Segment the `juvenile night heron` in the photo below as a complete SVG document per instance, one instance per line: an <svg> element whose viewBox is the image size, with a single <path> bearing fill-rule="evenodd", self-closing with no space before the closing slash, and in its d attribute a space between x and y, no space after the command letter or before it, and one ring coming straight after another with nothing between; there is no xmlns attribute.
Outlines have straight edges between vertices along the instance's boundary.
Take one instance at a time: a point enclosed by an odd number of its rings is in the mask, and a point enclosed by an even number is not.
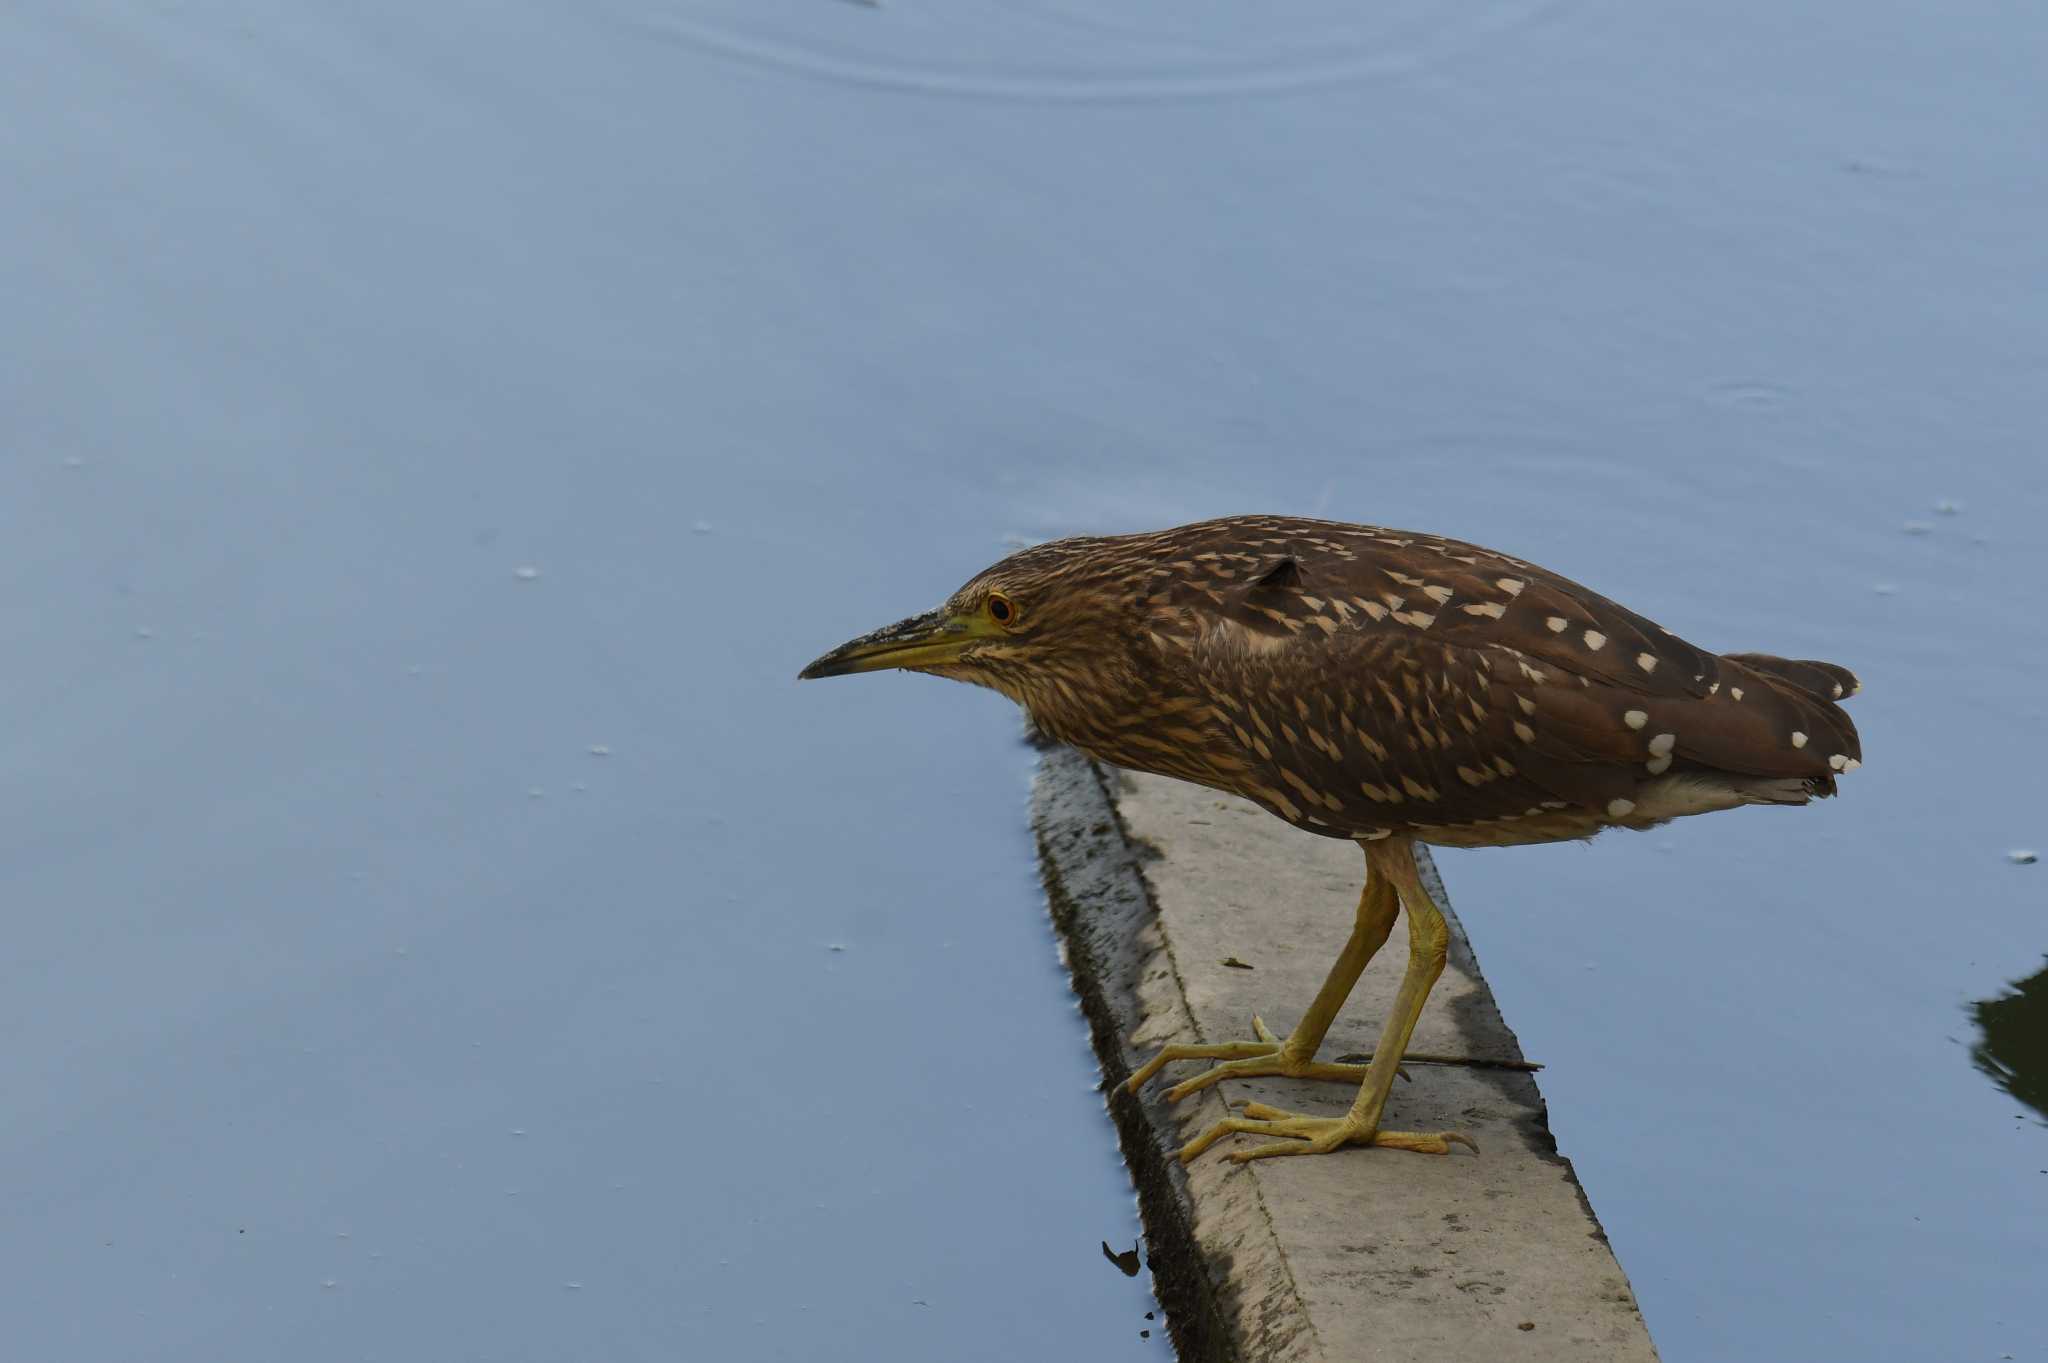
<svg viewBox="0 0 2048 1363"><path fill-rule="evenodd" d="M1382 1131L1381 1112L1424 1003L1446 960L1448 928L1417 873L1414 842L1470 848L1576 839L1749 804L1806 805L1859 765L1858 735L1838 702L1859 689L1854 673L1825 662L1706 652L1592 591L1517 558L1435 535L1288 517L1241 516L1130 536L1070 538L1025 549L977 575L939 608L851 641L804 668L804 679L894 667L992 686L1023 706L1040 730L1100 760L1245 796L1299 829L1360 843L1369 869L1350 938L1302 1021L1288 1037L1164 1048L1128 1081L1132 1092L1172 1060L1221 1061L1168 1092L1175 1099L1235 1075L1359 1080L1358 1097L1344 1117L1298 1115L1255 1104L1187 1143L1184 1161L1233 1131L1284 1138L1230 1155L1235 1160L1327 1151L1352 1143L1443 1154L1462 1133ZM1409 917L1409 963L1369 1064L1318 1064L1313 1058L1332 1020L1403 908Z"/></svg>

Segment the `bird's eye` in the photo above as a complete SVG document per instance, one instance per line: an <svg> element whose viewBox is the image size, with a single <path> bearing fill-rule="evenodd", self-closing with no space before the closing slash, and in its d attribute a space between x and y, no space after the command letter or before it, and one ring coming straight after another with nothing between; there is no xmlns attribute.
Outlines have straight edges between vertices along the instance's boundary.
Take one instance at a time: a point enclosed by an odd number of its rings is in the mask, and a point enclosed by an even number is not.
<svg viewBox="0 0 2048 1363"><path fill-rule="evenodd" d="M991 593L986 603L986 609L991 618L999 624L1008 627L1014 626L1020 617L1020 613L1015 603L1009 598L1000 593Z"/></svg>

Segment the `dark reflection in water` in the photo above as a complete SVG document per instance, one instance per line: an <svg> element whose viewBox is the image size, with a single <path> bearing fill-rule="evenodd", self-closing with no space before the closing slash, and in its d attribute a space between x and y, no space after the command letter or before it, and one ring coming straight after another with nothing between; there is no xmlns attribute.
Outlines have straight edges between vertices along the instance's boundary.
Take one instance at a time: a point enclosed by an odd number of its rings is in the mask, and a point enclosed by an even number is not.
<svg viewBox="0 0 2048 1363"><path fill-rule="evenodd" d="M2003 1090L2048 1118L2048 965L2000 997L1975 1003L1971 1010L1982 1035L1971 1051L1975 1066L1993 1078Z"/></svg>

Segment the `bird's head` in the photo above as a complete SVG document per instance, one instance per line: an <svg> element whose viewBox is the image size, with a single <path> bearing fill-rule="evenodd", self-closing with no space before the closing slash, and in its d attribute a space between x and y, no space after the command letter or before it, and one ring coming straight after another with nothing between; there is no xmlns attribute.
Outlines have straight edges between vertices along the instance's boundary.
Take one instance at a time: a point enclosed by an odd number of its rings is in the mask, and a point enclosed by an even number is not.
<svg viewBox="0 0 2048 1363"><path fill-rule="evenodd" d="M1142 619L1130 560L1117 551L1118 540L1074 537L1022 550L974 576L939 607L863 635L817 658L798 675L808 679L885 669L919 671L989 686L1017 700L1043 720L1047 710L1109 697L1131 670L1132 641Z"/></svg>

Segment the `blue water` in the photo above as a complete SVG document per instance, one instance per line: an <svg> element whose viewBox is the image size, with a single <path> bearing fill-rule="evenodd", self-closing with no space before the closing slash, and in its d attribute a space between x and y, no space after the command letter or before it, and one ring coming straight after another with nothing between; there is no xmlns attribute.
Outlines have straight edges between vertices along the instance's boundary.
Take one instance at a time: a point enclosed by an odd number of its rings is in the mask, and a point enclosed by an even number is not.
<svg viewBox="0 0 2048 1363"><path fill-rule="evenodd" d="M1071 0L315 3L302 0L28 0L0 20L0 598L9 640L0 977L0 1284L15 1358L1166 1358L1150 1296L1100 1259L1136 1220L1039 899L1023 814L1030 758L998 697L920 677L792 682L825 646L934 602L1016 540L1270 509L1414 526L1495 544L1602 588L1701 644L1825 657L1857 668L1866 763L1830 805L1733 814L1583 847L1444 854L1444 875L1668 1361L1987 1358L2047 1351L2048 1126L1979 1064L1974 1006L2037 974L2048 943L2048 869L2006 855L2048 843L2041 784L2048 271L2041 248L2048 16L2022 8L1513 3L1082 5Z"/></svg>

